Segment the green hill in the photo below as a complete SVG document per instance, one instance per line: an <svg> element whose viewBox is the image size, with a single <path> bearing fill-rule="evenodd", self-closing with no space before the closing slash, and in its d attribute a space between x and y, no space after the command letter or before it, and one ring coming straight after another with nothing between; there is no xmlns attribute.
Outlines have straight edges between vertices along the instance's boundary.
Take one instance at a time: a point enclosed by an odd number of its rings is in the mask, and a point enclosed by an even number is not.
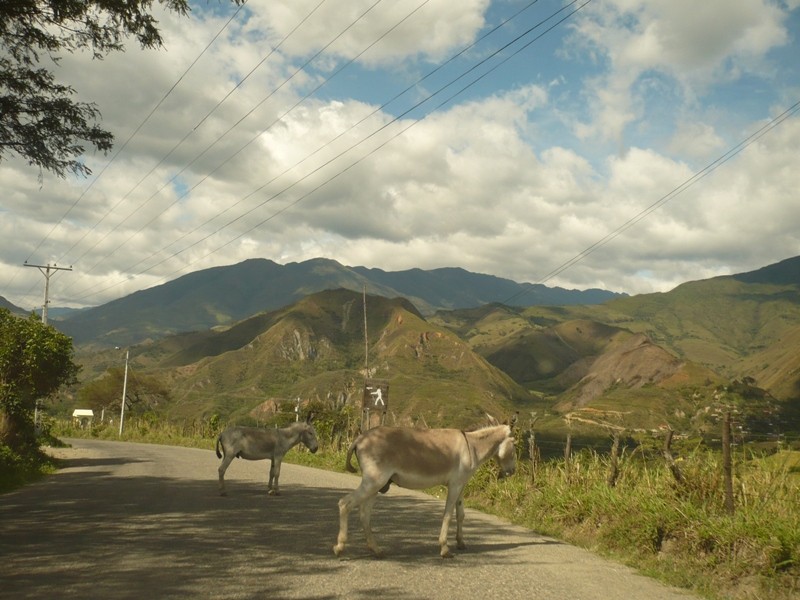
<svg viewBox="0 0 800 600"><path fill-rule="evenodd" d="M800 283L800 257L750 273L686 283L669 292L619 298L594 306L529 307L522 309L498 306L439 313L431 320L458 333L477 352L535 394L552 397L555 412L562 415L574 411L609 411L629 415L628 421L638 427L652 428L658 421L688 424L692 413L710 404L717 388L731 381L745 379L785 403L800 405Z"/></svg>
<svg viewBox="0 0 800 600"><path fill-rule="evenodd" d="M173 392L172 403L159 409L172 418L193 418L215 414L232 419L242 418L265 404L272 406L294 398L360 405L366 373L362 293L340 289L317 293L283 309L251 317L228 328L176 336L139 346L134 350L136 364L167 381ZM501 415L533 406L533 399L527 391L475 353L453 333L428 323L408 300L366 296L369 337L369 376L390 381L390 422L409 423L421 415L430 426L443 423L466 426L475 422L486 411Z"/></svg>
<svg viewBox="0 0 800 600"><path fill-rule="evenodd" d="M562 428L568 423L592 423L651 431L666 427L703 432L713 420L721 393L743 398L758 408L765 423L775 414L774 399L800 415L800 287L796 280L799 257L752 273L686 283L667 293L618 298L599 305L509 307L495 303L467 309L440 311L427 318L408 299L367 295L369 351L365 361L363 293L340 288L312 294L278 309L259 313L229 325L163 337L131 348L134 368L165 380L173 391L172 400L157 410L174 418L191 419L215 414L234 419L263 413L296 398L360 407L365 376L389 380L391 392L390 422L409 423L422 416L428 424L470 425L485 411L501 414L514 410L537 412L546 428ZM79 354L88 379L119 363L119 353L81 348Z"/></svg>

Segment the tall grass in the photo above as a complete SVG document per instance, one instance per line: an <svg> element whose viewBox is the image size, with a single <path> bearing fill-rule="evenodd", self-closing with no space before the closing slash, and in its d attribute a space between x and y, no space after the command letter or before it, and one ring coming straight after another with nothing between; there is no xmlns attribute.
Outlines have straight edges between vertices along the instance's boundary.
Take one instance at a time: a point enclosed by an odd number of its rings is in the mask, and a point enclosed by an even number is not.
<svg viewBox="0 0 800 600"><path fill-rule="evenodd" d="M469 482L465 494L467 504L533 530L598 552L675 586L684 587L711 599L749 600L763 599L786 600L800 597L800 476L797 472L800 454L785 451L767 458L738 456L735 468L735 513L726 512L723 490L723 472L720 455L707 449L696 449L679 460L684 482L679 484L663 461L625 453L619 462L619 474L613 487L608 484L609 457L587 449L569 458L540 462L534 471L530 462L520 459L516 475L498 481L492 464L484 465ZM127 423L122 440L212 448L221 424L203 422L178 425L134 419ZM321 448L316 454L292 450L285 460L331 470L343 471L348 440L320 438ZM119 440L114 427L79 429L63 424L53 428L55 435Z"/></svg>
<svg viewBox="0 0 800 600"><path fill-rule="evenodd" d="M736 511L731 515L725 510L721 458L714 452L698 449L680 463L686 483L679 484L665 465L629 457L622 461L620 475L614 488L607 483L608 459L588 450L573 457L567 465L563 460L546 461L532 473L529 463L521 463L518 474L509 481L496 481L490 468L485 468L470 482L466 497L469 505L501 516L522 525L615 558L668 583L693 590L709 598L743 599L787 599L800 597L800 482L781 462L752 459L738 464L735 482Z"/></svg>

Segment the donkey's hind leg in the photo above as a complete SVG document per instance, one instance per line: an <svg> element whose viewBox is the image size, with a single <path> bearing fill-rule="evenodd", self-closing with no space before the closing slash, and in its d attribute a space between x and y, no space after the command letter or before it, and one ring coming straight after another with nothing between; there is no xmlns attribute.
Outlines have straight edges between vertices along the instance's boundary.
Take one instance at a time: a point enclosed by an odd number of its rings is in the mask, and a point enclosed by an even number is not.
<svg viewBox="0 0 800 600"><path fill-rule="evenodd" d="M379 557L380 551L375 544L369 526L369 519L378 489L383 486L385 482L371 483L364 478L357 489L339 500L339 521L340 525L337 544L332 548L337 557L344 551L348 536L348 520L349 514L354 508L359 507L362 523L366 528L368 547ZM365 509L364 504L369 504Z"/></svg>
<svg viewBox="0 0 800 600"><path fill-rule="evenodd" d="M377 496L373 494L364 500L360 507L360 517L366 538L367 546L377 558L383 558L383 553L375 541L371 528L371 516L373 507L376 500Z"/></svg>
<svg viewBox="0 0 800 600"><path fill-rule="evenodd" d="M268 486L268 495L280 495L279 485L279 481L281 466L281 459L271 459Z"/></svg>
<svg viewBox="0 0 800 600"><path fill-rule="evenodd" d="M456 511L457 533L457 548L462 550L466 548L463 538L463 522L465 513L463 501L463 494L458 499L456 503Z"/></svg>
<svg viewBox="0 0 800 600"><path fill-rule="evenodd" d="M224 476L227 469L234 457L233 453L228 453L224 455L221 465L218 470L219 476L219 487L220 495L225 496L227 495L225 488L224 481Z"/></svg>

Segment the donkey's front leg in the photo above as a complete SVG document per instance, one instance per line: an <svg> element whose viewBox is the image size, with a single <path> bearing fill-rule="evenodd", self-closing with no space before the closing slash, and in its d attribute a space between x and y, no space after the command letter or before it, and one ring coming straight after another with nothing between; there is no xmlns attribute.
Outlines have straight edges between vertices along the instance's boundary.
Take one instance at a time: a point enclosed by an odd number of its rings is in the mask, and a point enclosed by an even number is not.
<svg viewBox="0 0 800 600"><path fill-rule="evenodd" d="M336 556L340 556L344 549L347 542L348 534L348 516L353 504L353 499L354 493L350 493L338 501L340 526L337 539L337 543L333 546L333 551Z"/></svg>
<svg viewBox="0 0 800 600"><path fill-rule="evenodd" d="M453 556L449 548L447 540L449 527L454 508L460 495L461 490L455 490L452 488L448 487L448 491L441 530L439 538L440 554L442 558L452 558Z"/></svg>
<svg viewBox="0 0 800 600"><path fill-rule="evenodd" d="M273 458L270 464L270 470L268 488L268 495L280 495L279 484L279 479L281 467L281 460Z"/></svg>

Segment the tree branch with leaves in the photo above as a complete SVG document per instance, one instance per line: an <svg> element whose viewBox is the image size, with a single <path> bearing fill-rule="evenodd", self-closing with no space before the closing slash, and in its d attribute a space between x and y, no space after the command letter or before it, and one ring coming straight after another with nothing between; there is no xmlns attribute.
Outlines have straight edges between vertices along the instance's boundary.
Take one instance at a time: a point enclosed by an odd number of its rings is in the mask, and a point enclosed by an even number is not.
<svg viewBox="0 0 800 600"><path fill-rule="evenodd" d="M51 69L57 66L61 54L89 50L97 60L114 51L124 51L124 40L133 36L143 48L160 48L163 43L156 18L151 14L154 0L4 0L0 5L0 163L7 154L20 155L31 165L63 177L70 173L87 176L92 172L82 161L87 145L106 154L112 147L113 135L96 124L101 115L96 103L74 102L75 89L57 81ZM166 9L185 17L190 11L189 0L157 0ZM247 0L231 0L238 5Z"/></svg>

